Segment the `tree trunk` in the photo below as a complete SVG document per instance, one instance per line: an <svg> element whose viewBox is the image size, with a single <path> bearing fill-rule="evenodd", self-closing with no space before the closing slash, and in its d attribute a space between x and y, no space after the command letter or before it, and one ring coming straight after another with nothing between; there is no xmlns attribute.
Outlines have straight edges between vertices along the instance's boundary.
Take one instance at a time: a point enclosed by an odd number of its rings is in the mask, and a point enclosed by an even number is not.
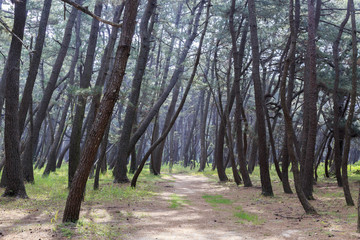
<svg viewBox="0 0 360 240"><path fill-rule="evenodd" d="M66 119L67 117L68 109L70 106L72 99L71 94L69 94L63 110L62 116L60 122L57 133L55 137L55 141L50 152L47 165L45 170L42 176L46 176L50 174L50 172L55 172L56 168L56 159L60 146L61 142L60 140L62 139L66 129L65 124ZM71 63L69 80L70 86L74 85L75 74L75 70L76 66L79 56L81 42L80 35L80 24L77 24L75 32L76 32L76 44L75 53L73 56Z"/></svg>
<svg viewBox="0 0 360 240"><path fill-rule="evenodd" d="M305 196L309 199L314 199L312 194L313 190L313 177L314 167L315 149L317 129L317 103L318 93L316 79L316 44L315 40L316 34L315 7L315 0L308 0L308 32L306 70L307 74L306 74L304 94L304 106L307 112L304 116L304 126L307 126L304 132L304 139L302 147L303 148L302 157L303 164L302 185Z"/></svg>
<svg viewBox="0 0 360 240"><path fill-rule="evenodd" d="M156 174L160 174L161 167L165 142L164 141L155 149L151 156L151 170ZM165 120L163 127L163 132L168 127L172 117L175 111L176 104L179 93L180 85L181 85L179 81L175 86L173 93L171 102L166 115ZM174 33L172 37L171 36L170 48L166 59L162 81L165 82L167 78L170 67L170 62L176 37ZM177 13L174 24L176 30L179 26L184 1L179 2ZM156 121L156 124L159 125L159 121ZM158 132L156 137L155 138L155 141L158 137ZM155 130L159 131L159 126ZM180 74L179 77L180 79Z"/></svg>
<svg viewBox="0 0 360 240"><path fill-rule="evenodd" d="M46 34L46 30L50 13L51 6L52 4L52 0L44 0L43 9L42 8L41 18L39 23L39 27L36 40L34 51L31 58L30 66L29 71L23 93L19 111L19 133L21 138L24 129L24 125L25 121L32 95L34 84L37 76L43 49Z"/></svg>
<svg viewBox="0 0 360 240"><path fill-rule="evenodd" d="M3 196L6 196L20 198L27 198L25 187L23 181L22 168L20 160L19 141L19 120L18 116L19 94L20 60L22 47L22 43L17 38L23 39L25 23L27 15L26 8L26 0L15 2L14 23L12 32L18 37L12 36L8 57L3 75L5 82L5 132L4 136L5 146L5 157L6 159L4 173L6 176L6 188Z"/></svg>
<svg viewBox="0 0 360 240"><path fill-rule="evenodd" d="M348 116L345 127L344 148L343 156L341 164L342 166L342 180L345 199L348 206L354 206L354 202L351 195L347 174L348 160L351 142L351 138L350 134L354 115L356 102L357 92L357 50L358 52L357 45L356 26L355 15L355 11L354 4L353 0L349 0L349 9L351 17L352 35L352 88L350 96L351 101L349 109Z"/></svg>
<svg viewBox="0 0 360 240"><path fill-rule="evenodd" d="M208 111L209 110L210 98L211 94L209 93L208 92L206 99L205 96L205 90L202 90L202 97L201 108L200 127L200 141L201 149L200 162L200 166L198 171L200 172L204 171L207 161L207 157L206 138L206 127Z"/></svg>
<svg viewBox="0 0 360 240"><path fill-rule="evenodd" d="M76 222L79 218L81 203L89 174L95 159L97 151L106 128L109 121L115 104L118 98L120 87L125 73L127 61L130 54L132 38L135 30L137 10L139 2L136 0L127 0L125 4L124 18L123 23L122 30L113 69L108 86L101 101L98 113L92 127L84 146L78 169L74 177L66 203L62 222Z"/></svg>
<svg viewBox="0 0 360 240"><path fill-rule="evenodd" d="M256 11L255 0L249 0L248 5L251 42L253 62L252 77L254 84L255 99L256 111L256 115L258 130L258 153L259 157L260 173L262 189L262 194L265 196L272 196L273 194L270 177L269 170L269 165L267 157L266 130L264 112L264 98L261 84L259 68L260 60L259 46L258 39L257 28Z"/></svg>
<svg viewBox="0 0 360 240"><path fill-rule="evenodd" d="M100 147L100 152L97 164L96 165L96 169L94 181L94 187L93 185L94 190L97 190L99 188L99 184L100 172L104 164L106 169L106 153L108 141L109 134L111 123L111 121L109 121L108 125L105 131Z"/></svg>

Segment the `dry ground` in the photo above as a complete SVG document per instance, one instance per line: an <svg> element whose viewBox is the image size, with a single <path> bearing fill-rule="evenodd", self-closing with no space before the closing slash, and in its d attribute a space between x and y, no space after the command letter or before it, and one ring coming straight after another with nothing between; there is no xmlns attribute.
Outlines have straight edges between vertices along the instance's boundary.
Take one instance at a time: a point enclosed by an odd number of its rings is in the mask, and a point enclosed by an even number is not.
<svg viewBox="0 0 360 240"><path fill-rule="evenodd" d="M251 188L237 187L232 183L220 184L213 180L203 176L195 175L175 174L162 176L168 181L157 183L158 194L148 199L140 199L136 202L126 202L103 205L101 203L83 204L82 218L89 220L81 224L81 231L76 234L71 234L71 230L77 226L59 226L61 214L38 209L20 210L10 210L6 208L6 204L0 207L0 239L12 240L17 239L93 239L158 240L187 239L205 240L280 239L360 239L360 235L355 233L356 225L356 208L346 206L342 196L342 189L337 188L334 182L316 185L315 196L317 200L312 202L321 215L315 216L305 215L299 203L295 194L291 195L282 193L279 183L274 183L275 197L261 197L259 186ZM232 201L227 204L212 204L205 201L203 195L220 195ZM249 216L255 216L255 220L244 219L235 216L239 211ZM103 235L92 236L91 232L103 232Z"/></svg>

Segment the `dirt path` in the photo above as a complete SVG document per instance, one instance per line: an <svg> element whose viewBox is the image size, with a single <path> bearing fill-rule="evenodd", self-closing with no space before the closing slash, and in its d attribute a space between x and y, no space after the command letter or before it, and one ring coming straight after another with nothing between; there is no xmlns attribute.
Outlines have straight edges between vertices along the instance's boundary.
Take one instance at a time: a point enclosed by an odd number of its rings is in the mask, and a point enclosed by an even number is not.
<svg viewBox="0 0 360 240"><path fill-rule="evenodd" d="M135 215L142 216L140 221L134 223L137 230L129 239L165 239L196 239L200 240L211 239L223 239L234 240L251 239L243 234L239 235L239 228L234 224L229 224L232 217L227 211L214 210L209 204L205 202L202 196L206 194L222 194L225 188L220 185L209 184L209 179L199 176L177 175L173 175L169 180L174 182L164 184L168 191L162 192L150 206L149 208L141 212L137 212ZM180 199L184 200L183 205L174 209L170 207L172 198Z"/></svg>
<svg viewBox="0 0 360 240"><path fill-rule="evenodd" d="M126 240L151 240L155 239L164 240L190 239L205 240L218 240L222 239L231 240L256 239L330 239L360 239L360 235L355 233L355 222L342 221L338 218L330 215L310 216L305 215L295 195L288 195L280 193L272 198L261 197L259 187L249 188L237 187L233 184L223 185L202 176L184 175L179 174L168 177L169 183L159 183L164 190L150 202L133 211L134 217L130 222L131 230L126 235ZM209 204L204 200L203 195L221 195L225 198L231 200L231 204ZM233 215L240 210L251 215L259 217L257 221L249 221L245 219L239 219ZM183 204L176 208L170 208L173 198L185 200ZM318 209L330 207L324 202L318 199L315 203ZM342 207L332 203L331 209L339 212Z"/></svg>

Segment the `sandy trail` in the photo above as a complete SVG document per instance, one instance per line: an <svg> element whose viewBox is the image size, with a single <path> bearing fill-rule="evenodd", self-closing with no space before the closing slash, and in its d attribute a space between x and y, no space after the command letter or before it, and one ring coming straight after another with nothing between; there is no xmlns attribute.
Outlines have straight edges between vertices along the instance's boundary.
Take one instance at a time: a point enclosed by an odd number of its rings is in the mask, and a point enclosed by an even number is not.
<svg viewBox="0 0 360 240"><path fill-rule="evenodd" d="M227 198L234 198L233 193L228 187L216 183L203 176L183 175L178 174L169 176L170 182L163 186L168 190L161 193L149 207L143 211L135 213L139 216L141 216L140 221L134 223L136 232L131 234L128 239L133 240L137 239L142 240L150 240L154 239L163 240L191 239L204 240L218 240L223 239L232 240L255 239L292 239L299 238L298 234L299 230L285 230L275 237L263 235L259 229L264 228L261 224L255 225L249 223L241 224L238 219L234 217L235 205L227 205L219 204L214 207L207 203L202 196L207 194L214 195L222 195ZM171 198L175 194L188 202L177 209L173 209L169 207Z"/></svg>

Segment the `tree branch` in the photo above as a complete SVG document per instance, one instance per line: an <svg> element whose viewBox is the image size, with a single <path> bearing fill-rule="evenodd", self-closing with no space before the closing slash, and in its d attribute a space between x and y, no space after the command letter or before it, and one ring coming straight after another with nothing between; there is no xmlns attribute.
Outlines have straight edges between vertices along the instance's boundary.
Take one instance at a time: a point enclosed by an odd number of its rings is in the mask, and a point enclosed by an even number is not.
<svg viewBox="0 0 360 240"><path fill-rule="evenodd" d="M18 38L20 37L16 35L10 28L6 23L7 22L3 21L0 17L0 24L3 25L4 29L10 33L12 35L19 41L20 41L23 46L31 53L34 51L30 49L29 46L24 43L22 39Z"/></svg>
<svg viewBox="0 0 360 240"><path fill-rule="evenodd" d="M107 20L105 20L88 10L88 7L84 7L70 0L60 0L63 1L65 3L67 3L72 6L88 15L94 18L100 22L110 25L114 27L122 28L122 24L115 23Z"/></svg>

